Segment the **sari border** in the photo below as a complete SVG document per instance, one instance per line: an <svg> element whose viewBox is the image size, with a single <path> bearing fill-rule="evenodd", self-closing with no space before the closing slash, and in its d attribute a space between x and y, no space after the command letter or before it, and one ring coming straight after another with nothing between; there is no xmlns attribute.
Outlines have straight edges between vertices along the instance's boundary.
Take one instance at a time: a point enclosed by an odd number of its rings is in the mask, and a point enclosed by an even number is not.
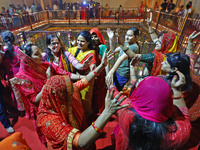
<svg viewBox="0 0 200 150"><path fill-rule="evenodd" d="M73 142L74 136L75 136L78 131L79 133L79 130L75 128L73 128L68 135L67 140L67 150L72 150L73 146Z"/></svg>

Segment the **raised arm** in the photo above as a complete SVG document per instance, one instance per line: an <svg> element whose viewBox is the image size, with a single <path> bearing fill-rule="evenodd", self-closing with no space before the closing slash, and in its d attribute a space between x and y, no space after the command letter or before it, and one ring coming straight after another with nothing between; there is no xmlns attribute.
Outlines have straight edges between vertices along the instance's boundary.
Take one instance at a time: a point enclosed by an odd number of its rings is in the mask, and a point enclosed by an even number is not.
<svg viewBox="0 0 200 150"><path fill-rule="evenodd" d="M120 105L124 100L125 98L123 97L122 99L118 100L120 98L121 94L120 92L115 98L113 98L114 92L113 90L110 95L109 91L108 90L107 93L105 100L105 108L101 114L93 124L94 125L90 125L86 130L82 132L78 139L78 146L81 147L85 148L87 147L97 139L111 116L118 110L124 108L128 106L127 104L125 105ZM95 126L96 128L93 127Z"/></svg>
<svg viewBox="0 0 200 150"><path fill-rule="evenodd" d="M178 77L179 75L179 80L177 80L177 76L174 76L172 80L171 85L173 93L173 98L172 96L173 100L173 104L178 107L186 107L186 103L185 102L182 94L181 87L186 83L185 78L185 76L179 71L177 71Z"/></svg>
<svg viewBox="0 0 200 150"><path fill-rule="evenodd" d="M100 73L108 64L109 60L111 60L113 56L113 52L112 54L110 50L107 55L105 50L103 57L101 61L101 64L98 66L85 77L88 82L90 82L95 76L100 74Z"/></svg>
<svg viewBox="0 0 200 150"><path fill-rule="evenodd" d="M70 63L77 69L79 70L83 70L88 68L91 60L92 58L92 56L87 59L83 64L79 63L78 61L70 52L66 51L65 54L67 58L68 58Z"/></svg>
<svg viewBox="0 0 200 150"><path fill-rule="evenodd" d="M195 31L189 36L188 41L188 43L185 54L193 54L194 52L193 41L199 34L200 36L200 32L199 32L196 34L195 35L196 31Z"/></svg>
<svg viewBox="0 0 200 150"><path fill-rule="evenodd" d="M158 38L157 34L156 34L154 29L151 27L152 17L152 12L150 12L150 18L147 18L147 25L149 29L149 33L153 42L155 43Z"/></svg>
<svg viewBox="0 0 200 150"><path fill-rule="evenodd" d="M118 41L118 45L119 43L120 47L128 57L128 58L132 59L133 58L137 55L141 57L141 54L136 54L132 51L126 46L124 44L122 40L121 33L120 35L120 31L118 28L116 34Z"/></svg>
<svg viewBox="0 0 200 150"><path fill-rule="evenodd" d="M129 57L125 54L123 54L123 55L119 57L112 68L109 72L106 77L106 83L109 84L113 83L113 75L117 69L118 69L122 62L128 58Z"/></svg>
<svg viewBox="0 0 200 150"><path fill-rule="evenodd" d="M111 50L114 51L113 41L114 33L110 28L107 28L107 34L109 38L109 45Z"/></svg>

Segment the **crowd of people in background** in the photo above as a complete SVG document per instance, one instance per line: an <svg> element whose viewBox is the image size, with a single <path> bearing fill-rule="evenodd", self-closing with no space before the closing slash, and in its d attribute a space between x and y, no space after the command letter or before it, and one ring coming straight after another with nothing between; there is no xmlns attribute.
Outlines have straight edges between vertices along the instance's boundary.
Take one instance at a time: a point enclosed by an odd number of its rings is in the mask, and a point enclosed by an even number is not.
<svg viewBox="0 0 200 150"><path fill-rule="evenodd" d="M142 1L140 7L136 8L124 8L120 4L118 8L112 8L107 4L104 6L99 3L92 0L88 1L70 3L66 3L60 4L57 0L53 0L51 7L49 4L44 8L42 8L40 4L33 4L29 6L24 5L22 6L18 5L10 4L8 10L4 7L1 8L0 19L1 24L3 25L5 29L12 29L12 26L16 28L36 22L41 20L45 15L39 12L43 12L43 9L48 11L48 17L56 18L69 19L98 19L99 17L104 18L113 18L118 19L138 17L143 16L145 11L152 8ZM176 6L172 0L169 1L165 0L159 7L157 0L155 3L153 9L155 11L161 10L161 12L176 15L185 17L188 14L192 15L193 13L192 2L189 2L186 6L180 5L182 6Z"/></svg>
<svg viewBox="0 0 200 150"><path fill-rule="evenodd" d="M59 35L51 34L46 36L46 50L40 50L37 45L29 40L19 47L15 45L15 37L11 31L6 30L1 33L2 42L0 52L0 85L1 91L0 112L0 120L7 132L11 133L15 132L8 118L8 112L12 114L18 113L34 121L35 129L41 142L49 149L63 149L67 148L72 149L88 148L92 150L96 149L94 141L98 139L107 123L114 114L116 114L117 120L117 125L113 129L113 136L114 146L116 150L139 149L180 149L186 146L191 147L196 146L200 143L199 117L200 99L199 95L200 81L193 73L195 56L194 51L193 42L200 34L195 31L188 37L188 41L185 54L180 52L180 48L179 37L174 33L170 33L162 32L158 37L155 31L151 26L152 18L152 14L147 20L147 24L149 31L149 35L156 46L152 52L147 54L141 53L138 39L140 36L140 32L138 28L132 27L126 31L124 42L122 39L122 35L119 28L115 33L110 29L106 29L109 40L109 46L106 45L104 37L98 28L93 28L89 31L83 30L77 34L77 37L70 37L72 45L68 47L61 42ZM145 63L143 70L143 76L138 76L135 71L135 66L138 61ZM118 58L111 70L108 69L109 61L113 59L114 53L118 54ZM0 142L0 149L4 146L13 146L4 143ZM115 49L113 40L116 37L118 45ZM124 91L125 84L129 84L129 91ZM197 143L190 142L195 138ZM7 137L4 141L8 141Z"/></svg>

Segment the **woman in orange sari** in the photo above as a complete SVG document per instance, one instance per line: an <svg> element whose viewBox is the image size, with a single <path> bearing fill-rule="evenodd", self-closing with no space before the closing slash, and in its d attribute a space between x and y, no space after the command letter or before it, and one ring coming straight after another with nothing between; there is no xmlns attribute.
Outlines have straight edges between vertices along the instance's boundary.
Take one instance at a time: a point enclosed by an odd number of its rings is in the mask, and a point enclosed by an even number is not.
<svg viewBox="0 0 200 150"><path fill-rule="evenodd" d="M95 141L102 131L102 130L113 113L122 108L127 107L127 105L120 106L120 104L124 99L117 101L121 94L120 94L115 97L116 101L112 100L113 98L113 91L111 94L109 99L109 93L108 93L105 101L106 105L105 108L99 117L87 129L87 125L83 107L82 106L81 97L79 92L87 86L92 79L104 69L107 63L103 57L101 64L93 71L89 73L86 77L79 81L73 84L68 76L55 76L50 78L47 82L44 88L39 108L37 120L37 125L45 136L46 137L48 149L59 149L65 150L72 149L77 150L83 148L87 148ZM94 147L89 149L95 149Z"/></svg>

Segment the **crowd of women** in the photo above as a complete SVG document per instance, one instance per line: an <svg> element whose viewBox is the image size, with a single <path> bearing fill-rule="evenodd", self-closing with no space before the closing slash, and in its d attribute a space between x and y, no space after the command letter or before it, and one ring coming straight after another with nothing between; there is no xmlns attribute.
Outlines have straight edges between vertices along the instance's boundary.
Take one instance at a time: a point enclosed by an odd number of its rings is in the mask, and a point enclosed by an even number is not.
<svg viewBox="0 0 200 150"><path fill-rule="evenodd" d="M115 149L120 150L135 149L133 150L146 149L153 150L166 149L179 149L190 148L198 145L200 141L200 130L199 126L200 106L200 81L197 77L193 75L194 67L193 41L200 33L192 33L188 39L188 43L185 54L180 53L179 37L173 33L163 33L158 37L150 25L151 18L147 20L150 34L152 40L156 45L152 53L146 54L142 54L137 40L140 35L139 30L135 27L128 29L125 36L125 41L122 41L122 36L119 29L114 33L111 29L107 29L110 50L108 50L103 36L98 28L94 28L89 31L82 31L71 41L72 47L68 48L60 41L59 36L53 34L46 36L46 50L40 50L37 45L29 41L20 47L14 45L15 41L14 35L9 31L2 31L1 36L3 46L0 52L0 59L1 79L0 86L1 90L0 117L0 121L9 133L13 133L14 131L8 118L7 112L12 113L8 107L17 108L19 112L25 112L26 117L35 121L35 127L41 142L49 149L96 149L94 141L98 139L104 127L112 116L116 114L118 123L113 130L113 138ZM133 66L139 61L146 63L143 69L144 76L138 78ZM119 53L118 58L113 67L109 70L109 61L113 59L113 53ZM125 84L129 83L131 90L126 94L122 92ZM114 35L116 35L119 46L114 50L113 41Z"/></svg>

